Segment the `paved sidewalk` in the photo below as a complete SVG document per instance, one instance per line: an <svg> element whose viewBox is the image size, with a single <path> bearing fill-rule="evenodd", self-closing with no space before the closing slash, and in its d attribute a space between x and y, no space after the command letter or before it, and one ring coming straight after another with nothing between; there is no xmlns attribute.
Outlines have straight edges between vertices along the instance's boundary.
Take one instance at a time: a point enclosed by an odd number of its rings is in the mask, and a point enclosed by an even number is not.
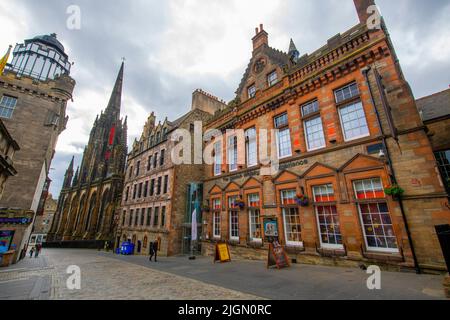
<svg viewBox="0 0 450 320"><path fill-rule="evenodd" d="M158 258L158 262L149 262L146 256L122 256L94 250L44 249L40 258L27 258L8 268L0 269L0 300L9 299L26 299L129 300L186 300L211 299L230 300L283 299L288 300L367 299L371 300L392 299L410 300L425 299L444 299L442 283L443 277L439 276L404 273L382 272L382 290L368 290L366 284L369 275L364 271L357 269L302 265L294 265L290 268L281 270L267 269L264 262L240 260L222 264L214 264L211 258L201 257L193 261L185 257ZM68 278L67 267L75 264L81 268L81 290L67 290L66 282Z"/></svg>
<svg viewBox="0 0 450 320"><path fill-rule="evenodd" d="M43 253L37 258L29 258L29 255L17 263L6 268L0 268L0 300L46 300L50 298L51 284L52 279L51 274L53 269L49 264L48 258Z"/></svg>
<svg viewBox="0 0 450 320"><path fill-rule="evenodd" d="M367 290L367 280L370 275L361 269L304 265L294 265L290 268L281 270L273 269L267 270L265 262L261 261L236 260L229 263L219 264L214 264L212 258L200 257L193 261L188 260L188 257L182 257L158 258L158 263L149 262L147 257L139 256L122 256L101 252L102 255L112 256L116 259L143 266L153 269L184 276L204 282L270 299L291 300L309 300L313 299L324 300L346 299L355 300L365 299L372 300L397 300L445 299L442 283L444 276L426 275L417 275L413 273L385 272L381 274L382 290Z"/></svg>

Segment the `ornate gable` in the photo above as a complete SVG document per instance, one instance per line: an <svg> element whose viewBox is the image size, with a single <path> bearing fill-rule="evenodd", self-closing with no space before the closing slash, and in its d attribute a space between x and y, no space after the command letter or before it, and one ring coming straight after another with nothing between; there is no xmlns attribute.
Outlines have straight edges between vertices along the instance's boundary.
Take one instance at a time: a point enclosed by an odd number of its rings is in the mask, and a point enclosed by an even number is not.
<svg viewBox="0 0 450 320"><path fill-rule="evenodd" d="M257 178L251 177L246 180L247 181L243 184L243 188L249 189L250 188L257 188L261 187L261 182L256 179Z"/></svg>
<svg viewBox="0 0 450 320"><path fill-rule="evenodd" d="M321 176L332 175L336 174L337 171L338 170L334 168L318 162L314 163L309 169L304 172L302 176L304 178L316 177Z"/></svg>
<svg viewBox="0 0 450 320"><path fill-rule="evenodd" d="M298 181L299 177L298 175L289 171L285 170L278 174L273 180L275 184L284 183L294 182Z"/></svg>
<svg viewBox="0 0 450 320"><path fill-rule="evenodd" d="M225 191L228 192L238 191L240 190L240 186L236 183L235 182L231 182L225 187Z"/></svg>
<svg viewBox="0 0 450 320"><path fill-rule="evenodd" d="M384 161L374 157L362 154L358 154L355 156L341 167L338 171L346 172L355 170L366 169L372 169L382 167L384 166Z"/></svg>

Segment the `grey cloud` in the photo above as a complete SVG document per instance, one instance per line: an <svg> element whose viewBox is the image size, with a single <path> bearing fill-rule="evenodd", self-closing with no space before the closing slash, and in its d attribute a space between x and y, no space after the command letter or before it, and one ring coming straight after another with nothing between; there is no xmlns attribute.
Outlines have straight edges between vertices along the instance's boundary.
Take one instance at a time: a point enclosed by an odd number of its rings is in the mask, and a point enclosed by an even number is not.
<svg viewBox="0 0 450 320"><path fill-rule="evenodd" d="M148 112L155 111L158 117L173 119L183 114L190 105L191 94L194 89L201 88L227 100L231 100L238 85L251 53L242 51L242 70L235 70L225 79L205 73L190 78L182 74L176 75L170 72L171 65L152 64L151 60L162 46L165 33L170 23L169 1L119 0L60 0L22 0L21 4L28 10L27 23L33 33L29 37L54 31L69 50L70 59L75 62L72 75L77 81L74 98L90 90L104 95L104 105L97 106L94 113L82 113L68 105L73 119L83 119L81 131L87 137L97 110L105 108L123 55L127 59L125 72L124 95L134 100ZM275 36L292 37L301 53L310 53L325 44L328 38L345 31L358 22L352 0L340 0L306 1L290 0L280 2L280 12L274 12L273 17L261 17L272 42L281 43ZM449 28L449 22L443 24L443 15L447 12L450 2L446 0L423 1L419 0L377 0L384 15L400 60L404 60L412 44L404 42L406 33L414 36L416 47L433 35ZM424 57L427 68L403 65L404 71L417 97L446 88L450 82L450 76L442 70L449 70L450 64L439 65L433 60ZM51 171L51 177L54 181L51 190L56 195L59 191L65 170L72 155L58 152L52 165L56 170ZM82 30L72 31L66 28L66 7L72 4L79 5L82 11ZM171 44L178 50L183 51L182 59L193 62L201 48L176 48L176 44ZM219 37L224 32L219 27L206 31ZM70 144L79 150L84 148L83 142L76 140ZM124 104L123 113L136 113ZM288 41L277 49L287 50ZM252 30L248 30L249 42L253 35ZM143 122L132 126L143 127ZM238 4L232 10L239 10ZM82 155L77 155L79 162ZM269 19L272 25L266 24Z"/></svg>

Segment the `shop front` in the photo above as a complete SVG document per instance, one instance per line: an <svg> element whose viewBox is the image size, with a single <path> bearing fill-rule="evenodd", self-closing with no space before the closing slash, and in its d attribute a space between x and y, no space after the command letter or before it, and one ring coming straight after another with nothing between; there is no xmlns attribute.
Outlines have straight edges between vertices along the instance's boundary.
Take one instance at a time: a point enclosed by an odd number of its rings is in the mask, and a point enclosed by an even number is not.
<svg viewBox="0 0 450 320"><path fill-rule="evenodd" d="M11 264L14 264L25 256L27 248L28 239L24 239L27 229L31 227L34 212L30 211L1 210L0 213L0 253L1 259L0 266L7 266Z"/></svg>
<svg viewBox="0 0 450 320"><path fill-rule="evenodd" d="M389 178L385 164L381 159L359 154L338 168L319 163L315 163L305 170L304 166L282 171L276 177L252 177L240 184L236 181L230 182L223 189L216 183L209 191L209 212L204 212L204 219L207 224L205 229L203 249L204 255L212 255L216 242L227 242L230 246L231 254L246 258L263 260L267 259L269 244L276 240L284 246L291 260L303 263L350 266L357 266L361 263L374 263L395 270L414 267L398 201L391 196L385 194L385 190L389 185ZM303 169L303 173L297 174L299 169Z"/></svg>

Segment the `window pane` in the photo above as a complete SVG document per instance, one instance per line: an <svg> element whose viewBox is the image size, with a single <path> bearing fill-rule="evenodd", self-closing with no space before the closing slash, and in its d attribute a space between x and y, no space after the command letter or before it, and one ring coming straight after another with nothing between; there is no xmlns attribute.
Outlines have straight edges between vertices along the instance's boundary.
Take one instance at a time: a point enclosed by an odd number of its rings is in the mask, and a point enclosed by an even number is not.
<svg viewBox="0 0 450 320"><path fill-rule="evenodd" d="M220 231L221 229L221 221L220 212L214 212L213 217L213 236L216 237L220 237L221 233Z"/></svg>
<svg viewBox="0 0 450 320"><path fill-rule="evenodd" d="M221 143L216 143L214 146L215 157L214 162L214 174L216 175L220 175L221 173L222 158L221 147Z"/></svg>
<svg viewBox="0 0 450 320"><path fill-rule="evenodd" d="M297 208L283 208L283 213L285 225L286 241L294 244L298 244L302 241L301 234L300 216Z"/></svg>
<svg viewBox="0 0 450 320"><path fill-rule="evenodd" d="M260 205L260 201L259 194L255 193L257 194L252 194L248 195L248 203L249 207L259 207Z"/></svg>
<svg viewBox="0 0 450 320"><path fill-rule="evenodd" d="M281 130L277 132L278 153L279 158L282 158L287 157L292 155L291 150L291 142L290 131L287 127L287 129Z"/></svg>
<svg viewBox="0 0 450 320"><path fill-rule="evenodd" d="M337 213L337 210L336 206L320 206L316 208L319 224L319 229L321 233L322 244L337 245L342 245L342 237L340 232L340 228L339 217Z"/></svg>
<svg viewBox="0 0 450 320"><path fill-rule="evenodd" d="M309 115L310 114L315 113L319 111L319 105L317 100L314 101L306 104L301 107L302 111L302 115L305 116Z"/></svg>
<svg viewBox="0 0 450 320"><path fill-rule="evenodd" d="M355 82L346 86L335 91L336 104L337 103L339 103L343 101L359 95L359 91L356 82Z"/></svg>
<svg viewBox="0 0 450 320"><path fill-rule="evenodd" d="M295 200L296 196L296 190L285 190L281 192L281 201L283 205L291 205L296 204Z"/></svg>
<svg viewBox="0 0 450 320"><path fill-rule="evenodd" d="M235 136L231 137L229 137L228 142L228 153L229 169L230 171L234 171L237 170L237 155L238 157L237 150L237 137Z"/></svg>
<svg viewBox="0 0 450 320"><path fill-rule="evenodd" d="M367 241L368 247L374 249L389 249L394 250L398 248L391 218L387 210L387 204L382 202L368 205L359 205L362 219L364 233Z"/></svg>
<svg viewBox="0 0 450 320"><path fill-rule="evenodd" d="M313 191L315 202L328 202L335 201L333 186L330 184L326 185L318 186L313 187Z"/></svg>
<svg viewBox="0 0 450 320"><path fill-rule="evenodd" d="M0 117L7 118L11 118L17 102L17 99L13 97L3 95L0 102Z"/></svg>
<svg viewBox="0 0 450 320"><path fill-rule="evenodd" d="M350 140L359 138L365 136L369 135L369 131L363 107L361 101L353 104L342 107L339 109L345 140Z"/></svg>
<svg viewBox="0 0 450 320"><path fill-rule="evenodd" d="M250 236L252 240L260 240L262 236L261 235L260 210L251 210L249 211L250 231Z"/></svg>
<svg viewBox="0 0 450 320"><path fill-rule="evenodd" d="M354 187L357 199L375 199L384 198L385 196L384 191L381 180L382 179L376 178L372 179L370 179L355 181L354 183Z"/></svg>
<svg viewBox="0 0 450 320"><path fill-rule="evenodd" d="M271 86L277 83L278 81L277 75L276 71L273 72L268 75L268 85Z"/></svg>
<svg viewBox="0 0 450 320"><path fill-rule="evenodd" d="M246 130L245 134L246 140L246 152L247 166L249 167L257 165L257 143L256 130L255 128L251 128L247 130Z"/></svg>
<svg viewBox="0 0 450 320"><path fill-rule="evenodd" d="M239 215L237 211L232 211L234 210L230 211L230 237L233 238L239 238Z"/></svg>
<svg viewBox="0 0 450 320"><path fill-rule="evenodd" d="M288 125L288 118L287 113L285 113L279 116L274 119L275 124L275 128L277 128L278 129Z"/></svg>
<svg viewBox="0 0 450 320"><path fill-rule="evenodd" d="M321 117L319 115L319 117L306 121L305 122L305 131L308 150L314 150L325 147L326 146Z"/></svg>

